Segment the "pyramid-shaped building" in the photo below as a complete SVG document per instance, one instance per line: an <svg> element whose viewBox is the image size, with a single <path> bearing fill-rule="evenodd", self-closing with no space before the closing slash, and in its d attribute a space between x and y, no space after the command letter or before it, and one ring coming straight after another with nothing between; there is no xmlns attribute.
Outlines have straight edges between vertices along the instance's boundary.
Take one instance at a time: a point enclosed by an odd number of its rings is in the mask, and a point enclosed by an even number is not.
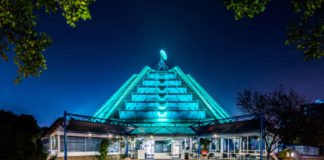
<svg viewBox="0 0 324 160"><path fill-rule="evenodd" d="M200 121L213 120L228 118L229 114L225 111L219 103L213 99L199 83L190 75L185 73L177 66L169 70L161 57L159 65L154 69L148 66L144 67L140 73L132 75L95 113L94 117L106 119L117 119L131 123L138 128L130 134L192 134L194 133L190 127Z"/></svg>
<svg viewBox="0 0 324 160"><path fill-rule="evenodd" d="M114 138L107 149L110 156L114 159L124 156L137 159L199 159L200 154L207 155L206 150L202 153L200 148L201 138L210 140L209 144L208 154L220 158L227 158L247 155L257 157L265 153L261 146L260 135L259 120L254 115L250 116L245 116L231 117L216 100L212 98L200 84L190 75L185 73L177 66L169 69L165 63L167 57L164 51L160 51L161 59L158 64L154 69L150 67L146 66L137 74L132 75L92 116L75 114L64 112L63 118L59 118L50 126L48 131L42 136L43 143L47 148L49 156L63 158L67 160L69 156L80 160L86 157L91 157L96 158L99 153L100 147L104 139L109 139Z"/></svg>

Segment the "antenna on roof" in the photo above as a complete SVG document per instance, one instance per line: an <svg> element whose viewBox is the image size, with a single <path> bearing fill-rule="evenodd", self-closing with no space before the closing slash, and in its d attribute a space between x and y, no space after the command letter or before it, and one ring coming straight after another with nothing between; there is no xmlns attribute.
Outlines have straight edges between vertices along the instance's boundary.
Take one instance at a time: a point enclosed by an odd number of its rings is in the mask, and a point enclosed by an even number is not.
<svg viewBox="0 0 324 160"><path fill-rule="evenodd" d="M160 52L160 56L161 56L160 60L155 69L159 71L164 70L162 71L168 70L168 68L164 61L168 60L167 59L167 55L165 51L161 49Z"/></svg>

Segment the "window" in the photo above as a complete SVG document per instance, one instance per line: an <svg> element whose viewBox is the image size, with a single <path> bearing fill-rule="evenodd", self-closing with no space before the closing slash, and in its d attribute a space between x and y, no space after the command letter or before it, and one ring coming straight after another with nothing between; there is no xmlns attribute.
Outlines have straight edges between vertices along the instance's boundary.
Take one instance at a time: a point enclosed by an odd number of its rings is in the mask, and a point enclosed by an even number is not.
<svg viewBox="0 0 324 160"><path fill-rule="evenodd" d="M135 150L139 150L142 149L142 145L143 141L140 139L136 139L135 142Z"/></svg>
<svg viewBox="0 0 324 160"><path fill-rule="evenodd" d="M99 151L100 144L102 139L100 138L96 138L88 137L90 138L86 138L86 151Z"/></svg>
<svg viewBox="0 0 324 160"><path fill-rule="evenodd" d="M112 143L114 144L109 145L108 150L109 153L114 153L119 152L119 148L120 144L118 140L117 142Z"/></svg>
<svg viewBox="0 0 324 160"><path fill-rule="evenodd" d="M67 139L67 148L69 152L84 152L85 150L85 137L78 137L72 136L68 136ZM61 135L60 140L61 151L64 151L64 136L62 136Z"/></svg>
<svg viewBox="0 0 324 160"><path fill-rule="evenodd" d="M99 149L102 138L83 137L72 136L68 136L67 139L67 148L69 152L80 152L95 151L99 151ZM64 136L61 136L60 139L60 151L63 152L64 150Z"/></svg>
<svg viewBox="0 0 324 160"><path fill-rule="evenodd" d="M251 136L250 138L249 136L248 143L248 149L251 150L259 150L260 146L259 148L260 143L260 139L256 136Z"/></svg>
<svg viewBox="0 0 324 160"><path fill-rule="evenodd" d="M50 142L51 146L51 150L57 150L57 136L52 136Z"/></svg>
<svg viewBox="0 0 324 160"><path fill-rule="evenodd" d="M244 151L248 150L247 149L247 137L242 137L241 142L241 149Z"/></svg>
<svg viewBox="0 0 324 160"><path fill-rule="evenodd" d="M155 141L155 152L158 153L170 153L171 151L171 141Z"/></svg>
<svg viewBox="0 0 324 160"><path fill-rule="evenodd" d="M216 152L220 152L221 145L220 141L221 143L220 138L216 138L218 139L215 139L211 145L211 150Z"/></svg>
<svg viewBox="0 0 324 160"><path fill-rule="evenodd" d="M223 147L224 145L223 149L223 152L228 152L228 139L224 139L223 142Z"/></svg>

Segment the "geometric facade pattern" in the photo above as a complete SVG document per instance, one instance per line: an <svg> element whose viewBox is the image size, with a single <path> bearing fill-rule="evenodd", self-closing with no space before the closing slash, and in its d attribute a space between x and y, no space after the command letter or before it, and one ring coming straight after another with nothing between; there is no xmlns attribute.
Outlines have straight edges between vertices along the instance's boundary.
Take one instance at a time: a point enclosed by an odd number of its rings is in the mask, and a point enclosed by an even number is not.
<svg viewBox="0 0 324 160"><path fill-rule="evenodd" d="M224 110L220 104L215 101L191 75L185 74L178 66L168 70L155 70L147 66L138 74L133 75L95 112L94 117L108 119L114 119L130 123L138 128L131 133L133 134L189 134L194 133L189 126L201 121L222 119L230 117L228 113Z"/></svg>

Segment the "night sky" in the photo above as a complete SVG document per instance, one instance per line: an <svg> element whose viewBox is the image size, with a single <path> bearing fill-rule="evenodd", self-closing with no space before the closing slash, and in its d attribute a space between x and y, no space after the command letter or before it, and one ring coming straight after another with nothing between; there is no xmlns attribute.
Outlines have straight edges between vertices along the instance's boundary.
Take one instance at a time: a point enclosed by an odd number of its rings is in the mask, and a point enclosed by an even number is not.
<svg viewBox="0 0 324 160"><path fill-rule="evenodd" d="M234 20L232 13L227 11L221 1L209 0L200 1L178 0L131 0L127 1L115 0L97 0L91 7L92 20L78 23L78 28L74 29L70 28L60 14L54 15L40 15L38 30L46 32L53 37L54 44L45 51L48 69L41 77L25 79L18 86L12 83L16 76L17 69L11 60L9 64L0 60L0 109L10 110L18 114L25 113L34 115L41 126L48 126L57 118L63 115L64 110L73 113L92 115L133 73L138 73L146 65L153 67L159 62L159 50L164 49L168 54L169 58L167 63L170 68L176 65L181 67L184 72L190 74L233 116L243 114L237 108L235 102L237 92L245 88L249 88L262 91L268 91L282 84L287 88L293 89L311 100L324 98L324 60L320 61L313 60L305 62L302 53L293 47L284 45L287 22L291 15L287 4L280 4L283 2L271 2L265 13L261 14L252 20L246 19L239 21Z"/></svg>

